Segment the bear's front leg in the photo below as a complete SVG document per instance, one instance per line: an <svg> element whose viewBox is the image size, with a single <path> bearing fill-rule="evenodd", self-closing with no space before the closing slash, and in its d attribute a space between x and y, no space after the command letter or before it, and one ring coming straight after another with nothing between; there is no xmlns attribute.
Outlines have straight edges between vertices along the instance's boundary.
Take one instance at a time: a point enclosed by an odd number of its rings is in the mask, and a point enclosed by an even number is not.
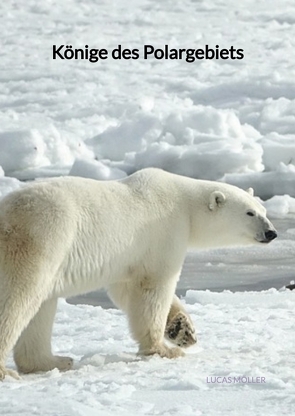
<svg viewBox="0 0 295 416"><path fill-rule="evenodd" d="M184 355L183 351L178 347L171 348L164 344L165 325L175 289L176 283L172 282L155 282L151 279L145 278L135 284L130 294L127 311L129 319L130 328L134 338L139 344L139 354L148 355L157 354L162 357L175 358Z"/></svg>
<svg viewBox="0 0 295 416"><path fill-rule="evenodd" d="M185 310L178 297L174 295L171 307L168 316L165 331L165 336L168 340L174 344L184 348L194 345L197 341L195 330L193 323L190 317Z"/></svg>

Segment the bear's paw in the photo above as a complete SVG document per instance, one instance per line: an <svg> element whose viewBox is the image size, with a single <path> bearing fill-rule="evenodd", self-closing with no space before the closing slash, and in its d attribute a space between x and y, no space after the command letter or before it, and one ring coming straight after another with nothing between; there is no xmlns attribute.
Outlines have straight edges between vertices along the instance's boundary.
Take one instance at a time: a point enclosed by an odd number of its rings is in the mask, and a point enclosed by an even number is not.
<svg viewBox="0 0 295 416"><path fill-rule="evenodd" d="M0 365L0 381L3 381L6 376L9 376L15 379L20 379L20 377L18 373L16 371L5 368L3 365Z"/></svg>
<svg viewBox="0 0 295 416"><path fill-rule="evenodd" d="M180 347L186 348L190 346L195 344L197 341L195 330L191 321L186 314L182 312L178 312L172 319L168 321L166 326L165 333L165 337L171 342L176 345Z"/></svg>
<svg viewBox="0 0 295 416"><path fill-rule="evenodd" d="M19 357L16 362L18 369L21 373L27 374L36 372L40 371L45 372L53 370L55 368L62 372L72 369L73 365L73 359L69 357L59 356L52 356L41 360L39 357L38 361L32 361L28 363L19 361Z"/></svg>
<svg viewBox="0 0 295 416"><path fill-rule="evenodd" d="M155 345L150 348L139 352L145 355L158 355L163 358L167 358L171 359L181 357L185 355L181 348L176 347L172 348L170 348L167 346L163 344L157 344L159 345Z"/></svg>

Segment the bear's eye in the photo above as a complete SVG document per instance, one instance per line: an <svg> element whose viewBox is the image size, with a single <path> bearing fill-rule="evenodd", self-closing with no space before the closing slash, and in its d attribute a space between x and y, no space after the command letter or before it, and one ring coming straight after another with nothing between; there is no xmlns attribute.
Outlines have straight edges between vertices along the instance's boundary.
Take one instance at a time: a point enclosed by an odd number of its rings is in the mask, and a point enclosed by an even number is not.
<svg viewBox="0 0 295 416"><path fill-rule="evenodd" d="M255 214L251 211L249 211L248 210L247 215L253 217L254 215Z"/></svg>

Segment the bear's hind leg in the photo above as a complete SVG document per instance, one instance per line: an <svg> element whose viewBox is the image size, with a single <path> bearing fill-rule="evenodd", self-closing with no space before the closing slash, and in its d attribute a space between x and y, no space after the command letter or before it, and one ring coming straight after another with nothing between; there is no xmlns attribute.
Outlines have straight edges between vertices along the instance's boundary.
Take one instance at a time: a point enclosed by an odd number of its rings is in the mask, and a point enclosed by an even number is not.
<svg viewBox="0 0 295 416"><path fill-rule="evenodd" d="M135 339L139 344L139 353L146 355L159 354L161 357L174 358L184 355L181 349L177 347L171 348L164 344L164 335L166 322L176 285L176 281L168 282L150 282L148 278L145 278L141 281L136 283L132 288L129 297L128 307L127 311L129 319L130 328Z"/></svg>
<svg viewBox="0 0 295 416"><path fill-rule="evenodd" d="M46 300L43 304L42 304L38 312L31 321L27 327L22 333L14 349L14 357L18 370L23 373L28 373L40 371L49 371L55 368L64 371L71 369L73 364L73 359L69 357L54 356L51 351L51 339L53 323L56 311L57 303L57 298Z"/></svg>
<svg viewBox="0 0 295 416"><path fill-rule="evenodd" d="M14 286L14 281L0 275L0 380L3 380L7 374L8 375L19 378L16 372L5 367L5 361L9 352L12 350L20 335L32 318L37 312L41 304L41 297L37 291L29 285L27 286L21 284L19 287Z"/></svg>

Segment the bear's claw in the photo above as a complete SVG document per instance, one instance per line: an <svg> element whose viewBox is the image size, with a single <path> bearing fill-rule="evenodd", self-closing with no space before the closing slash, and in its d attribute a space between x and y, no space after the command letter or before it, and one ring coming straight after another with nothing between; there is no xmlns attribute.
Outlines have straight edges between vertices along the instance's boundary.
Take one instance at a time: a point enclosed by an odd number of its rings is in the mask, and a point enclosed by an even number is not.
<svg viewBox="0 0 295 416"><path fill-rule="evenodd" d="M197 341L194 328L192 322L186 314L182 312L178 312L171 320L168 320L165 331L165 337L171 342L176 345L180 347L186 348L190 346L195 344Z"/></svg>

